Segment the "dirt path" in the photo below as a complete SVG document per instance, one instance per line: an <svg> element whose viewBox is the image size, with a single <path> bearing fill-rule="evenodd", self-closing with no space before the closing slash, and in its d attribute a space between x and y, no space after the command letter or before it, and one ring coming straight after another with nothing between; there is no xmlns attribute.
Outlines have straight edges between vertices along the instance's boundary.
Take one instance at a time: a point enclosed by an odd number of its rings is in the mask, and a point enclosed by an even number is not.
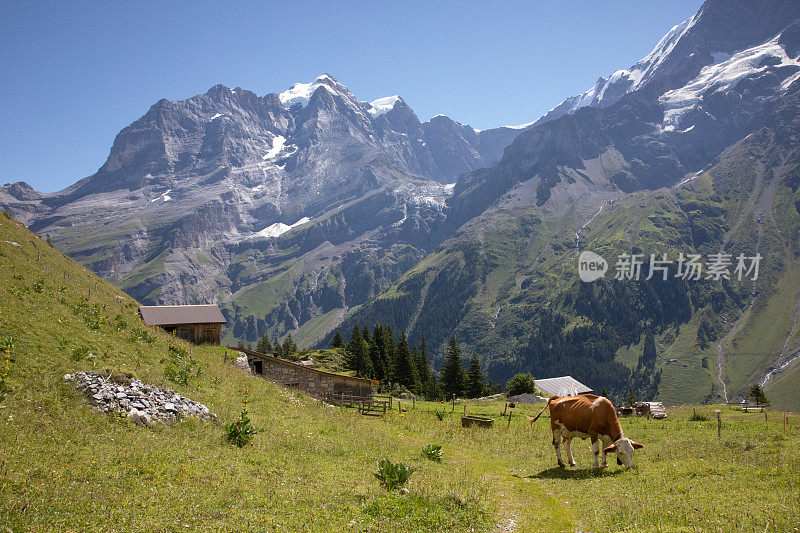
<svg viewBox="0 0 800 533"><path fill-rule="evenodd" d="M482 474L483 478L490 481L494 498L499 508L492 531L499 533L538 531L574 531L578 528L579 520L565 503L556 499L541 483L526 472L515 468L501 458L495 457L480 459L466 455L462 452L456 452L453 459L472 470Z"/></svg>

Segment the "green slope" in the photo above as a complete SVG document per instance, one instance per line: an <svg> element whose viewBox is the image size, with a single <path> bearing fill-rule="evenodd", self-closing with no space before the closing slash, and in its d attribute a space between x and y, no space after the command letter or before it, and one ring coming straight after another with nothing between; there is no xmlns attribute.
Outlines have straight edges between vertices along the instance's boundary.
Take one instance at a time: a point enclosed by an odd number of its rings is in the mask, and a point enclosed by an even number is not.
<svg viewBox="0 0 800 533"><path fill-rule="evenodd" d="M778 359L782 349L793 349L800 340L794 318L800 296L800 177L791 143L776 143L775 135L792 136L797 126L781 119L728 148L711 168L678 187L626 194L610 204L603 199L577 207L579 197L569 193L602 181L601 172L576 178L568 169L552 193L563 195L555 203L536 206L529 191L537 189L538 177L523 182L504 195L502 201L468 223L385 292L347 315L342 331L347 331L355 324L389 323L395 331L405 330L413 343L422 333L440 357L449 335L456 334L467 352L476 352L492 378L502 382L521 370L542 378L571 373L597 390L605 386L619 398L640 381L636 376L641 337L649 329L658 336L660 348L655 366L644 371L655 377L660 370L656 397L672 404L722 401L725 393L719 367L730 401L743 393ZM762 254L758 280L702 281L612 281L618 254L666 254L674 261L680 253L708 255L722 251L733 256ZM581 231L581 249L596 251L611 263L605 281L588 284L578 281L573 232L585 225ZM709 331L698 313L707 308L715 326Z"/></svg>
<svg viewBox="0 0 800 533"><path fill-rule="evenodd" d="M576 469L556 469L547 420L531 426L524 415L533 416L539 406L517 406L512 417L489 430L461 429L457 413L450 413L440 404L418 402L415 409L375 419L315 402L308 397L245 374L224 360L224 348L193 346L193 353L203 364L203 375L184 387L165 381L163 359L171 337L141 325L135 315L136 303L11 220L0 215L0 341L14 340L8 379L11 392L0 405L0 523L8 531L187 531L492 531L515 524L518 531L620 530L622 525L639 530L724 527L735 520L739 527L761 530L767 519L778 529L789 529L800 521L793 482L800 471L800 417L791 416L786 437L776 415L769 422L733 411L725 411L727 445L717 441L714 425L688 422L689 410L670 411L669 429L659 420L623 419L624 432L646 444L638 456L639 470L626 472L613 465L604 473L592 474L588 443L575 444ZM150 429L136 427L121 418L93 413L82 396L61 378L65 373L79 370L123 371L151 383L171 386L178 392L208 405L225 423L238 415L245 390L249 390L249 415L259 432L251 445L239 449L224 442L220 425L191 420ZM416 466L407 495L384 492L373 477L376 461L384 457ZM445 456L442 464L424 460L420 448L431 443L442 444ZM498 416L503 402L471 402L468 412ZM736 504L743 498L752 508L745 516ZM442 422L432 411L444 412ZM629 487L640 487L633 498Z"/></svg>

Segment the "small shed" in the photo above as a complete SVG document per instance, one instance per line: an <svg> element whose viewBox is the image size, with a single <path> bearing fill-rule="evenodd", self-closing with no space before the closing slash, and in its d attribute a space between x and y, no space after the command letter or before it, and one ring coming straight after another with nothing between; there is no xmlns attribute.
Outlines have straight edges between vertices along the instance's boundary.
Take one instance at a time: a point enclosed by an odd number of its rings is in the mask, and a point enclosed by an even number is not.
<svg viewBox="0 0 800 533"><path fill-rule="evenodd" d="M547 395L570 396L587 393L592 393L593 390L570 376L564 376L555 378L537 379L535 382L535 387Z"/></svg>
<svg viewBox="0 0 800 533"><path fill-rule="evenodd" d="M171 333L181 338L197 344L207 343L219 345L221 340L221 326L227 322L216 304L208 305L139 306L139 314L146 325L158 326Z"/></svg>

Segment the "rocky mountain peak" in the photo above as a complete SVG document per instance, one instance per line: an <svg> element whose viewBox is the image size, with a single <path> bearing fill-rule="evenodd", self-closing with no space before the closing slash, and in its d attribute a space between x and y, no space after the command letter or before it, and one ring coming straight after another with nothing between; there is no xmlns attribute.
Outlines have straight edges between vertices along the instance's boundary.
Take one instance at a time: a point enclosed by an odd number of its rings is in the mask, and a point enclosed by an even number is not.
<svg viewBox="0 0 800 533"><path fill-rule="evenodd" d="M582 94L568 98L535 123L540 123L555 119L584 107L606 107L614 104L625 95L635 91L644 90L651 96L658 96L668 91L684 86L705 68L727 59L736 53L770 41L800 17L800 3L793 0L759 1L743 0L708 0L695 15L675 26L660 40L649 54L630 68L616 71L607 78L601 77L592 88Z"/></svg>

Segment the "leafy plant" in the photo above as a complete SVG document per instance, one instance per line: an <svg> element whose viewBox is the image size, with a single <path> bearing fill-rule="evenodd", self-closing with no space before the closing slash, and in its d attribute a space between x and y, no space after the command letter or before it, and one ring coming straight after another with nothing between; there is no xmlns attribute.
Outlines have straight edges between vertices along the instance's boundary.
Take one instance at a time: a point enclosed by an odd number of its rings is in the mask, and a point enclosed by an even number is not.
<svg viewBox="0 0 800 533"><path fill-rule="evenodd" d="M149 344L153 344L156 339L152 333L146 329L142 328L134 327L132 329L129 337L131 341L143 341Z"/></svg>
<svg viewBox="0 0 800 533"><path fill-rule="evenodd" d="M445 413L437 410L436 412L435 410L435 416L439 419L437 420L442 421L445 417Z"/></svg>
<svg viewBox="0 0 800 533"><path fill-rule="evenodd" d="M44 279L40 277L40 279L39 277L35 283L34 281L33 288L34 292L39 293L43 292L45 281L44 283Z"/></svg>
<svg viewBox="0 0 800 533"><path fill-rule="evenodd" d="M246 388L244 397L242 410L239 417L229 424L225 426L226 436L228 442L241 448L248 444L257 433L257 430L253 427L247 414L247 406L249 394L249 388Z"/></svg>
<svg viewBox="0 0 800 533"><path fill-rule="evenodd" d="M694 410L692 415L693 416L689 417L689 421L695 421L702 422L710 420L705 415L699 414Z"/></svg>
<svg viewBox="0 0 800 533"><path fill-rule="evenodd" d="M407 483L411 475L416 469L401 463L393 463L387 459L383 459L378 462L378 472L373 474L387 491L392 491L400 488Z"/></svg>
<svg viewBox="0 0 800 533"><path fill-rule="evenodd" d="M422 449L423 456L430 460L437 462L441 462L443 454L440 445L429 444Z"/></svg>
<svg viewBox="0 0 800 533"><path fill-rule="evenodd" d="M89 356L90 352L88 347L80 347L72 349L72 357L73 361L77 362Z"/></svg>
<svg viewBox="0 0 800 533"><path fill-rule="evenodd" d="M179 344L170 344L168 350L164 372L165 378L182 385L188 385L191 378L199 378L202 372L202 366L198 360L194 359L188 348L188 343L181 343Z"/></svg>

